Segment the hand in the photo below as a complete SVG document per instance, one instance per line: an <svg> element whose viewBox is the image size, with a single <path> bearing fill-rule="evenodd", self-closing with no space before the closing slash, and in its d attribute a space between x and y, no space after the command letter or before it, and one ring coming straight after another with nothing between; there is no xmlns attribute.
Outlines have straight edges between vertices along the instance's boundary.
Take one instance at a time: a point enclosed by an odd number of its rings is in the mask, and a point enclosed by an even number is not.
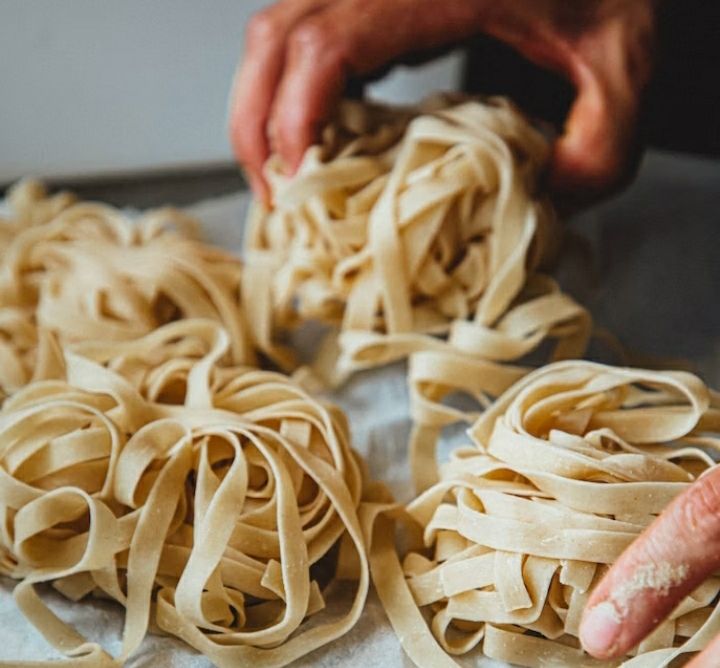
<svg viewBox="0 0 720 668"><path fill-rule="evenodd" d="M585 649L595 657L607 659L622 657L667 617L680 601L712 574L720 569L720 467L716 467L699 479L671 503L655 521L624 553L593 592L585 610L580 628L580 638ZM720 636L697 657L686 668L716 668L720 654Z"/></svg>
<svg viewBox="0 0 720 668"><path fill-rule="evenodd" d="M248 25L245 55L236 77L231 106L230 135L237 159L246 167L253 190L267 201L268 191L262 177L262 167L272 148L279 153L290 173L296 169L306 148L315 141L320 127L327 121L349 78L363 78L407 56L452 45L479 32L505 42L535 64L556 71L572 82L578 91L562 134L556 142L551 167L551 185L562 191L600 194L621 184L632 170L636 151L636 127L641 94L650 76L654 31L654 0L418 0L284 0L255 15Z"/></svg>

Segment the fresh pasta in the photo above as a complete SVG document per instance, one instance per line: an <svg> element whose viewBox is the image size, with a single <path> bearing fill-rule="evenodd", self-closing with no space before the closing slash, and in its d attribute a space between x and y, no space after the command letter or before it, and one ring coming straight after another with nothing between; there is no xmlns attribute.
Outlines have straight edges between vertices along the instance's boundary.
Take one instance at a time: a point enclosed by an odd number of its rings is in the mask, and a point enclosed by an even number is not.
<svg viewBox="0 0 720 668"><path fill-rule="evenodd" d="M556 254L562 232L549 201L538 188L550 144L506 99L454 103L438 97L416 111L390 111L347 103L325 134L323 144L309 149L295 177L285 177L277 156L268 163L267 175L275 202L270 212L256 205L248 221L245 279L249 286L264 286L264 294L248 306L254 344L277 359L284 351L276 342L276 334L310 318L336 326L313 366L314 377L334 386L353 372L409 357L409 381L414 425L409 445L416 487L421 490L436 480L435 449L442 428L459 421L471 422L478 414L447 406L446 398L459 393L469 394L482 407L530 369L509 363L526 360L550 339L556 344L534 361L581 357L593 328L589 314L537 268ZM475 373L457 373L463 367Z"/></svg>
<svg viewBox="0 0 720 668"><path fill-rule="evenodd" d="M350 447L346 421L338 408L318 402L283 374L216 364L230 352L230 336L216 321L182 320L133 341L81 344L87 356L66 351L66 379L31 382L4 402L0 418L0 572L20 580L13 594L20 609L71 666L122 666L151 628L178 637L210 658L216 666L282 666L347 632L361 614L369 584L369 569L358 514L365 489L360 461ZM34 586L47 581L73 601L94 594L113 599L126 608L122 650L114 656L61 621L40 598ZM324 592L337 576L356 579L355 592L340 613L326 614ZM15 668L46 663L0 662Z"/></svg>
<svg viewBox="0 0 720 668"><path fill-rule="evenodd" d="M39 183L26 180L10 191L11 214L0 226L0 572L20 581L13 593L19 609L71 666L122 666L150 631L176 636L220 666L283 666L347 633L362 613L371 578L404 648L418 666L456 667L453 657L478 649L490 657L526 666L610 666L584 655L577 638L579 619L590 592L608 567L674 496L715 464L706 451L720 449L720 402L695 376L561 360L583 356L593 327L589 314L540 269L558 252L561 229L540 184L550 145L542 135L506 100L469 101L438 97L413 110L346 102L292 178L274 155L265 170L274 198L270 211L255 204L249 220L245 262L195 239L195 221L170 208L131 218L109 206L80 202L65 192L50 197ZM351 372L407 358L411 406L410 464L419 496L405 508L393 504L384 486L368 482L341 410L308 394L312 380L340 383ZM623 664L650 668L703 646L720 628L720 578L709 578ZM46 582L73 601L92 596L110 598L126 608L121 650L115 655L63 622L34 588ZM296 379L255 368L260 352L286 371L298 365L281 337L309 319L334 327L312 370L300 368ZM473 440L438 471L434 449L444 427L466 422ZM353 593L331 607L325 601L345 578L354 582ZM473 398L477 411L453 403L458 392ZM398 526L406 531L401 560L395 541ZM27 667L53 663L4 661L0 665Z"/></svg>
<svg viewBox="0 0 720 668"><path fill-rule="evenodd" d="M170 321L186 318L209 318L222 324L230 335L229 361L235 364L253 364L255 357L246 332L240 297L242 266L238 258L193 239L195 221L171 208L148 212L135 221L105 204L74 202L71 196L62 193L49 197L39 183L25 180L12 189L8 197L13 214L0 225L1 260L0 287L0 373L0 391L7 396L32 380L57 377L58 351L53 339L65 344L86 340L118 341L133 340Z"/></svg>
<svg viewBox="0 0 720 668"><path fill-rule="evenodd" d="M478 646L486 656L524 666L613 666L619 663L594 660L581 650L577 636L581 613L592 589L613 562L674 497L715 464L708 451L720 451L720 402L696 376L682 372L661 372L611 367L589 362L567 361L546 366L518 381L478 418L469 432L474 446L459 449L443 468L441 479L410 503L402 513L403 520L415 533L417 543L398 560L392 540L391 520L376 506L377 528L370 557L376 586L406 652L421 666L455 666L451 656L465 654ZM676 655L701 649L720 629L720 578L711 577L686 598L622 665L643 668L667 665Z"/></svg>
<svg viewBox="0 0 720 668"><path fill-rule="evenodd" d="M492 360L514 360L535 349L548 332L562 323L568 337L587 338L586 312L541 279L528 287L528 277L557 250L560 229L549 201L538 192L538 182L548 154L548 142L509 102L495 97L485 102L467 101L457 104L438 98L409 117L406 109L393 114L348 103L325 137L325 144L308 150L296 176L286 178L276 157L268 163L267 176L273 191L273 209L267 212L257 204L249 220L247 243L247 282L266 286L267 293L253 320L254 337L263 349L274 350L272 334L279 329L292 327L299 319L317 319L340 326L340 373L381 364L436 345L429 334L450 335L450 339L474 337L473 355ZM356 129L355 138L339 146L331 140L350 125ZM407 125L405 133L398 138L397 128Z"/></svg>

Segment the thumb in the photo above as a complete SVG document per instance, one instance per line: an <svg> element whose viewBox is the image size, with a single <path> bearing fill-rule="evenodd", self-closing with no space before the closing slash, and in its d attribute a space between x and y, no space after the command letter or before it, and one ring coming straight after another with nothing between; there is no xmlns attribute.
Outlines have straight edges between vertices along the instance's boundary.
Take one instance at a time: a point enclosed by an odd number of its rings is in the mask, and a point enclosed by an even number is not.
<svg viewBox="0 0 720 668"><path fill-rule="evenodd" d="M638 102L636 93L619 82L615 83L605 80L601 72L587 66L579 66L575 76L578 93L569 113L563 133L555 143L551 163L550 184L554 190L572 198L592 199L623 186L633 174L639 153L636 137Z"/></svg>
<svg viewBox="0 0 720 668"><path fill-rule="evenodd" d="M720 466L716 466L695 482L669 505L666 509L624 553L594 590L584 612L580 627L580 639L585 649L594 656L606 659L622 657L666 618L678 604L720 566Z"/></svg>
<svg viewBox="0 0 720 668"><path fill-rule="evenodd" d="M563 68L576 87L577 95L567 119L563 133L555 145L550 178L555 190L572 195L584 194L586 199L596 197L624 185L634 173L639 157L637 129L641 97L651 75L654 47L654 15L648 2L638 2L626 6L625 12L599 22L595 29L582 34L572 41Z"/></svg>

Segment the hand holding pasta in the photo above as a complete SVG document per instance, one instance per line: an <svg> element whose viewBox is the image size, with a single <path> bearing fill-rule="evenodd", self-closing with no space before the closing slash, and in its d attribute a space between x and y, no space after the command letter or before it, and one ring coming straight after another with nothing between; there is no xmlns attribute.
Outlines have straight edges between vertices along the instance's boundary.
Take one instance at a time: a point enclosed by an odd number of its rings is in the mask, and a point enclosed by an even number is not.
<svg viewBox="0 0 720 668"><path fill-rule="evenodd" d="M237 159L246 166L254 191L267 202L271 196L261 169L272 151L279 153L290 172L297 170L306 149L317 141L319 129L330 119L348 78L367 77L389 65L430 49L450 47L475 34L486 34L505 42L533 63L561 74L575 86L578 93L552 157L552 182L556 188L588 197L618 185L632 168L636 145L635 132L642 92L650 76L654 35L654 0L446 0L441 3L431 0L284 0L265 9L249 23L245 53L237 75L231 103L230 132Z"/></svg>
<svg viewBox="0 0 720 668"><path fill-rule="evenodd" d="M321 144L308 150L299 172L292 178L283 176L277 155L269 161L266 171L276 203L270 211L256 204L250 217L246 246L248 283L269 294L256 302L253 328L258 345L272 351L267 333L313 318L342 327L341 346L353 350L345 361L350 368L384 361L421 344L406 335L449 332L454 325L474 328L479 341L510 308L539 264L553 255L561 231L549 200L538 193L539 176L548 156L548 142L512 104L500 98L456 102L439 96L414 109L371 107L346 101L337 122L327 127ZM517 359L537 344L534 334L546 324L534 319L525 331L508 332L499 324L495 341L487 344L482 356L494 359ZM365 340L343 345L353 332L365 334Z"/></svg>
<svg viewBox="0 0 720 668"><path fill-rule="evenodd" d="M622 655L656 629L658 620L670 615L679 603L710 576L720 570L720 467L711 469L671 503L635 543L626 550L592 593L580 626L580 636L586 649L598 657L611 659ZM697 650L708 645L696 659L688 664L688 668L713 668L720 655L720 634L711 642L712 634L717 628L710 628L697 643ZM668 574L670 580L653 587L653 574ZM623 592L621 610L622 614L618 614L618 592Z"/></svg>

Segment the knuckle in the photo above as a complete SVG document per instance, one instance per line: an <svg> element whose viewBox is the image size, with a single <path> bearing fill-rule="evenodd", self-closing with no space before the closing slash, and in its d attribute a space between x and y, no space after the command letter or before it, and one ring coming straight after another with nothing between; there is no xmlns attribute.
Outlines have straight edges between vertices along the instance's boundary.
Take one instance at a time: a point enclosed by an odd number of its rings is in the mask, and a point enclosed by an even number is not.
<svg viewBox="0 0 720 668"><path fill-rule="evenodd" d="M636 557L633 571L641 567L653 570L659 569L661 565L668 562L668 552L669 544L666 536L652 531L647 537L643 545L643 549Z"/></svg>
<svg viewBox="0 0 720 668"><path fill-rule="evenodd" d="M576 173L576 177L581 183L592 191L600 193L613 191L620 187L627 180L624 167L620 161L610 156L606 157L600 156L590 156L579 163Z"/></svg>
<svg viewBox="0 0 720 668"><path fill-rule="evenodd" d="M246 36L250 44L265 42L278 35L281 30L281 22L274 7L270 7L254 14L250 19L247 25Z"/></svg>
<svg viewBox="0 0 720 668"><path fill-rule="evenodd" d="M290 48L294 54L301 53L313 57L340 57L341 45L337 38L334 30L323 20L316 18L311 18L301 23L292 33L290 37Z"/></svg>

